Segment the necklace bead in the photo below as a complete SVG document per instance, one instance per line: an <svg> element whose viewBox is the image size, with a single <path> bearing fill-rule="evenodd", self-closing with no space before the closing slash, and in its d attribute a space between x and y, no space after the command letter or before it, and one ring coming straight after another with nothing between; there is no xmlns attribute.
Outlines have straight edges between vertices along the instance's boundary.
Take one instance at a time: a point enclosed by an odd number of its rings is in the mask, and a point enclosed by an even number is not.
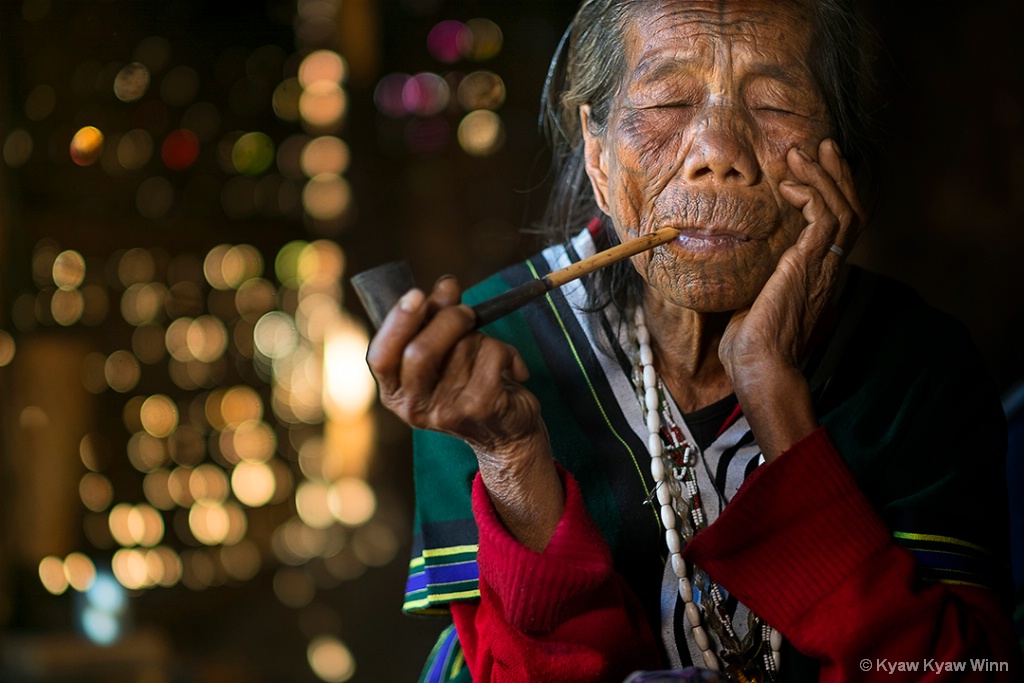
<svg viewBox="0 0 1024 683"><path fill-rule="evenodd" d="M666 465L660 457L652 457L651 466L652 475L655 481L659 482L665 479L666 475Z"/></svg>
<svg viewBox="0 0 1024 683"><path fill-rule="evenodd" d="M666 529L676 529L677 517L671 505L663 505L661 508L661 517L663 525Z"/></svg>
<svg viewBox="0 0 1024 683"><path fill-rule="evenodd" d="M648 412L647 423L647 427L650 433L656 435L660 432L661 422L660 417L656 411Z"/></svg>
<svg viewBox="0 0 1024 683"><path fill-rule="evenodd" d="M679 580L685 580L689 585L689 579L687 578L687 564L685 560L680 554L676 553L671 555L670 559L672 564L673 570L677 577L683 577Z"/></svg>
<svg viewBox="0 0 1024 683"><path fill-rule="evenodd" d="M680 578L678 581L678 588L680 596L684 602L692 602L693 597L692 590L692 586L688 578Z"/></svg>
<svg viewBox="0 0 1024 683"><path fill-rule="evenodd" d="M672 505L672 495L671 486L666 483L657 486L657 498L660 505Z"/></svg>
<svg viewBox="0 0 1024 683"><path fill-rule="evenodd" d="M709 639L706 632L703 627L697 626L692 629L692 632L697 645L702 651L709 649L710 645Z"/></svg>
<svg viewBox="0 0 1024 683"><path fill-rule="evenodd" d="M656 387L647 387L645 394L645 399L647 407L649 411L657 411L660 404L660 397Z"/></svg>
<svg viewBox="0 0 1024 683"><path fill-rule="evenodd" d="M670 553L681 553L682 547L682 542L679 533L674 529L667 529L665 533L666 543Z"/></svg>
<svg viewBox="0 0 1024 683"><path fill-rule="evenodd" d="M648 447L652 458L660 459L663 451L663 446L659 434L655 433L650 433L648 441Z"/></svg>

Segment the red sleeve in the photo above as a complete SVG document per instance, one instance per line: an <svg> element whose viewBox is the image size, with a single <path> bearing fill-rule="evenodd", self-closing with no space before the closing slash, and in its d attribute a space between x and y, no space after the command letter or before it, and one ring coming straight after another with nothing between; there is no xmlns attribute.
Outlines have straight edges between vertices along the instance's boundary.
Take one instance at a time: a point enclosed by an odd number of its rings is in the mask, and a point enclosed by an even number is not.
<svg viewBox="0 0 1024 683"><path fill-rule="evenodd" d="M995 593L986 589L940 583L923 584L917 580L913 555L893 541L888 529L861 491L823 428L818 430L749 478L715 523L695 535L683 554L789 639L796 649L821 661L821 681L832 683L863 680L1020 681L1024 671L1010 623ZM917 664L917 673L901 674L898 667ZM964 671L948 671L947 663Z"/></svg>
<svg viewBox="0 0 1024 683"><path fill-rule="evenodd" d="M613 568L611 552L586 510L578 486L571 475L560 470L566 493L565 512L544 552L538 553L518 543L501 523L478 475L473 486L473 510L479 529L478 559L481 597L479 602L456 602L450 606L459 638L474 682L558 681L563 683L612 681L620 683L632 670L658 668L662 663L655 640L636 597Z"/></svg>

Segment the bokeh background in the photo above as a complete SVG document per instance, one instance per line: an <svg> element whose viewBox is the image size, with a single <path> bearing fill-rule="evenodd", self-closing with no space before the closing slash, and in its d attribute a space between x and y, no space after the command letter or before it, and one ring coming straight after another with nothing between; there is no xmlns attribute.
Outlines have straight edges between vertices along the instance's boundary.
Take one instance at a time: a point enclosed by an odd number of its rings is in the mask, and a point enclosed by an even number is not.
<svg viewBox="0 0 1024 683"><path fill-rule="evenodd" d="M368 333L364 315L347 282L353 273L392 259L407 259L424 285L446 272L470 284L538 248L534 227L546 198L549 159L537 132L538 100L547 64L576 3L553 0L0 0L0 645L0 681L413 681L444 621L407 617L399 612L412 527L409 431L378 407L363 361ZM1009 392L1023 373L1024 289L1024 54L1014 33L1024 17L1020 2L872 1L863 3L885 46L875 65L884 87L877 114L884 157L871 222L854 260L916 286L930 302L967 322L1000 391Z"/></svg>

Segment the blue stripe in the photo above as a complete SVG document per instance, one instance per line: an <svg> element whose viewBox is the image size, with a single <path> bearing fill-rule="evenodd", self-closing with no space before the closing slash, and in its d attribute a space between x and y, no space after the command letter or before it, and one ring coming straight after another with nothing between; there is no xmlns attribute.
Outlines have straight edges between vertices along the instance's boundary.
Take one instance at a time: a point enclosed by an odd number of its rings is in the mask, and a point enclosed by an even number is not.
<svg viewBox="0 0 1024 683"><path fill-rule="evenodd" d="M920 563L930 568L957 570L974 574L986 574L990 564L981 559L956 553L910 548L911 551Z"/></svg>
<svg viewBox="0 0 1024 683"><path fill-rule="evenodd" d="M417 573L409 575L406 585L406 594L426 589L428 584L425 573L421 572L417 572Z"/></svg>
<svg viewBox="0 0 1024 683"><path fill-rule="evenodd" d="M428 565L425 569L426 577L426 581L424 585L444 584L464 581L475 580L479 578L479 572L478 567L475 561L471 561L456 564L432 566Z"/></svg>
<svg viewBox="0 0 1024 683"><path fill-rule="evenodd" d="M433 566L426 566L423 570L410 574L407 579L405 593L407 597L417 593L422 593L428 591L433 587L479 580L479 572L477 564L473 561Z"/></svg>
<svg viewBox="0 0 1024 683"><path fill-rule="evenodd" d="M431 667L427 679L427 683L441 683L448 667L448 661L450 653L456 640L456 631L452 627L444 640L440 645L432 662Z"/></svg>

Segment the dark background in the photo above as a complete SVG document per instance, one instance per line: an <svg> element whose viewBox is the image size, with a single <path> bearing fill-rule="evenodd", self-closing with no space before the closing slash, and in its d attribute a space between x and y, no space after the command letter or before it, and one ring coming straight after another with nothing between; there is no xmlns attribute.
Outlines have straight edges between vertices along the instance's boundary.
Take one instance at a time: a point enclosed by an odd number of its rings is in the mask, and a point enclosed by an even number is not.
<svg viewBox="0 0 1024 683"><path fill-rule="evenodd" d="M111 176L99 165L77 167L65 152L72 133L86 123L117 130L136 126L137 110L99 92L75 93L71 76L84 61L125 63L140 40L158 34L172 45L172 64L189 64L201 74L201 98L221 109L221 131L260 129L277 140L299 131L297 124L280 121L266 105L234 112L230 104L232 55L276 44L285 56L282 71L294 70L296 4L288 0L221 1L63 0L4 0L0 7L0 142L18 127L32 132L36 147L31 161L15 169L0 165L0 329L11 332L20 346L14 364L0 370L3 413L0 476L3 492L18 487L26 438L17 410L25 403L13 373L26 349L102 348L116 329L43 326L19 330L14 322L15 301L32 288L31 251L45 238L100 260L121 249L140 246L175 254L205 251L220 243L250 243L269 256L289 240L330 237L346 250L349 274L394 258L409 259L421 284L448 272L471 284L537 247L530 230L545 200L547 159L536 125L539 95L547 63L576 3L553 0L366 0L357 3L371 20L355 29L362 39L354 48L350 32L338 31L335 49L365 49L347 84L351 110L339 135L351 146L354 211L343 226L319 226L296 214L229 217L214 204L175 208L158 221L140 217L133 201L142 175ZM1001 392L1024 375L1021 335L1024 312L1024 53L1018 40L1024 9L1020 2L871 1L863 3L884 47L875 64L885 93L877 112L883 155L872 219L853 260L913 285L933 304L967 323ZM0 630L5 644L0 670L2 680L315 681L306 660L306 646L317 633L332 633L347 643L358 663L353 681L412 681L444 622L400 615L412 513L408 433L394 418L379 412L376 454L369 476L402 545L392 562L319 591L310 605L297 609L281 605L271 588L277 566L269 559L255 578L198 591L181 586L144 591L131 598L131 634L155 635L160 645L148 660L138 639L104 650L86 646L75 635L75 596L51 596L40 586L34 557L15 520L28 513L0 500ZM430 120L384 117L373 105L374 86L388 72L464 72L488 68L504 79L508 98L498 111L507 131L503 148L487 158L470 157L453 140L460 113L449 110ZM502 52L485 63L440 64L426 49L426 35L439 20L487 17L502 27ZM49 532L67 540L62 552L91 550L81 530L82 511L71 505ZM24 99L41 82L57 90L55 111L40 122L26 117ZM205 149L194 169L165 175L180 190L200 172L219 177L211 152ZM88 410L102 428L117 432L116 405L100 396ZM346 306L357 316L362 312L347 291ZM68 492L58 486L47 506Z"/></svg>

